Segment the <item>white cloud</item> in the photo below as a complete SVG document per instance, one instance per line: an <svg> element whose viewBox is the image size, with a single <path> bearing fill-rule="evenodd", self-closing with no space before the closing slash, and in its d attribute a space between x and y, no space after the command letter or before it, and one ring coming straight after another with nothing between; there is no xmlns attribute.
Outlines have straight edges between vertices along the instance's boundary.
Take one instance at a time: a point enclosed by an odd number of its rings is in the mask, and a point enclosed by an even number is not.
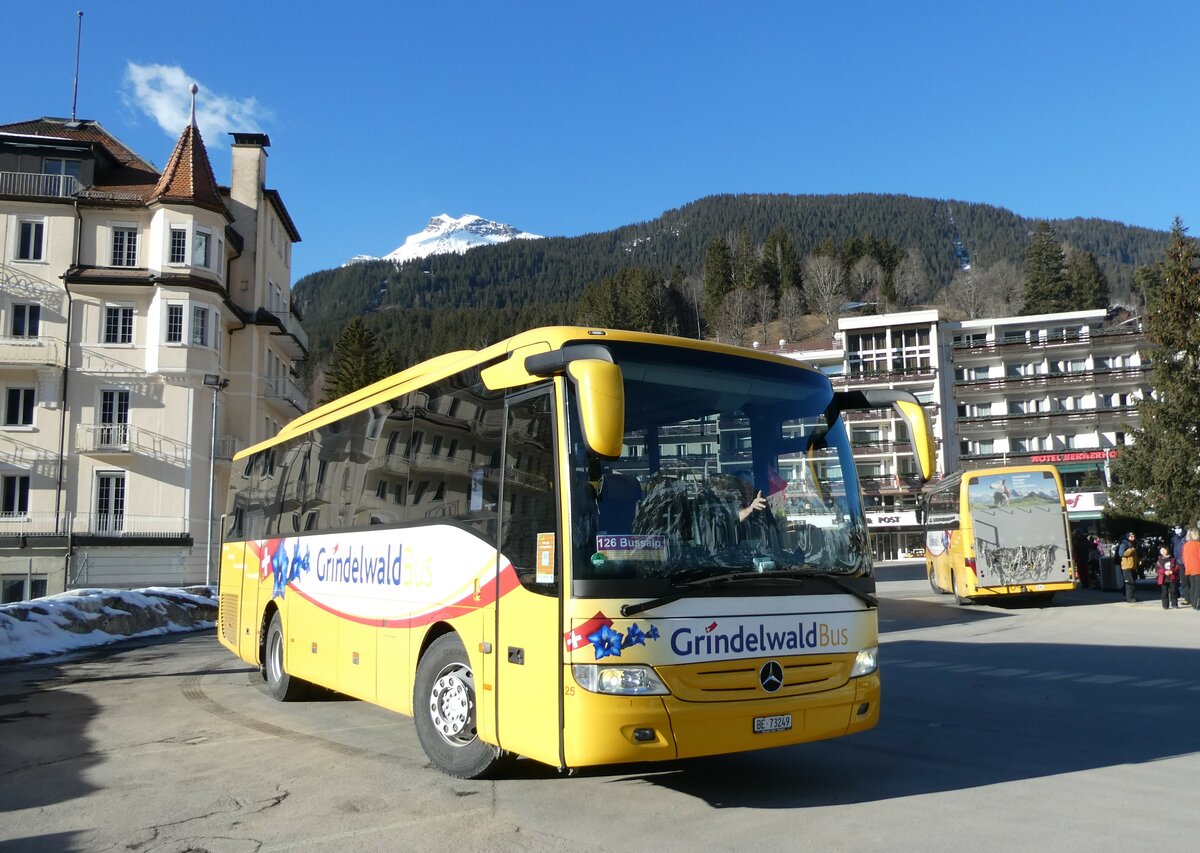
<svg viewBox="0 0 1200 853"><path fill-rule="evenodd" d="M207 144L222 147L228 144L228 132L260 132L272 114L252 97L239 99L212 92L180 67L155 64L141 65L129 61L122 96L128 105L153 119L169 137L177 137L189 121L191 101L190 87L194 81L199 87L196 103L197 124Z"/></svg>

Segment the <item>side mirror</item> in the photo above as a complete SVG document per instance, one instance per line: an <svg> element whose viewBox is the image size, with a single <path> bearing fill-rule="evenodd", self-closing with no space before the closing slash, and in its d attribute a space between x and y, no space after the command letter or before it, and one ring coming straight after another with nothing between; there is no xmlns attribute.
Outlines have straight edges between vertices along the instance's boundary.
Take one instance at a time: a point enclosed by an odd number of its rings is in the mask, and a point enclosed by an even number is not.
<svg viewBox="0 0 1200 853"><path fill-rule="evenodd" d="M576 387L580 423L584 439L591 451L600 457L615 458L621 456L624 434L624 399L622 374L619 366L611 362L597 359L582 359L569 362L566 367L567 375Z"/></svg>
<svg viewBox="0 0 1200 853"><path fill-rule="evenodd" d="M901 418L907 425L912 442L914 457L922 480L926 482L933 477L935 469L935 451L933 435L930 420L926 411L915 398L911 401L900 399L893 401L893 407Z"/></svg>
<svg viewBox="0 0 1200 853"><path fill-rule="evenodd" d="M935 473L936 455L933 433L928 413L914 395L904 391L888 389L868 389L836 392L825 414L826 422L830 424L842 411L881 408L890 404L908 427L918 472L923 482L927 482Z"/></svg>

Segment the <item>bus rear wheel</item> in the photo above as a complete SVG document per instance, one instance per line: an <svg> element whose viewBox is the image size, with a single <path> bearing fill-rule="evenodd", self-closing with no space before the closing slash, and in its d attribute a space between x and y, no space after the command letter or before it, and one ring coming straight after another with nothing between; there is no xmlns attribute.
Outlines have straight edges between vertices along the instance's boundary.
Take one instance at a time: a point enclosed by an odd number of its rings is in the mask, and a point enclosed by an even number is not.
<svg viewBox="0 0 1200 853"><path fill-rule="evenodd" d="M263 666L263 674L272 696L279 701L295 701L305 697L308 691L308 684L300 679L289 676L284 665L284 649L285 641L280 613L276 612L273 616L267 633Z"/></svg>
<svg viewBox="0 0 1200 853"><path fill-rule="evenodd" d="M960 606L967 606L973 604L973 600L971 598L962 596L959 591L959 587L956 573L952 572L951 577L951 584L953 588L955 603Z"/></svg>
<svg viewBox="0 0 1200 853"><path fill-rule="evenodd" d="M474 676L461 641L456 634L446 634L433 641L418 664L414 688L414 715L418 737L424 751L436 767L451 776L466 779L481 778L496 770L503 756L502 751L478 738L476 719L477 706Z"/></svg>

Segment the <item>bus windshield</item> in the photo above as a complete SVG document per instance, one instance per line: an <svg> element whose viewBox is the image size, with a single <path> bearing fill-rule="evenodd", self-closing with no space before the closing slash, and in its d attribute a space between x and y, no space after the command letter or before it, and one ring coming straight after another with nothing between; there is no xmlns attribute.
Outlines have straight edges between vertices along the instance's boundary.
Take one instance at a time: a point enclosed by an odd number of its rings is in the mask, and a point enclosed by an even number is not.
<svg viewBox="0 0 1200 853"><path fill-rule="evenodd" d="M867 534L848 437L840 418L828 424L824 414L832 399L831 383L821 374L805 368L716 353L613 341L608 347L622 370L626 408L624 445L619 459L599 460L585 450L571 407L574 580L582 583L616 581L662 585L739 572L869 574L871 570Z"/></svg>

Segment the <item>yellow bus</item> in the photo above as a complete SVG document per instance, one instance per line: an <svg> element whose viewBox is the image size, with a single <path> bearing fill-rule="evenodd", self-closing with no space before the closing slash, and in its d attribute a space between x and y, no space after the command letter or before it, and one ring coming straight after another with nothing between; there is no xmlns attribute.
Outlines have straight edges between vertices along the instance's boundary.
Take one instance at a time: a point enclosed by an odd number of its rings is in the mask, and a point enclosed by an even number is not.
<svg viewBox="0 0 1200 853"><path fill-rule="evenodd" d="M923 503L923 522L926 534L926 568L931 588L938 593L953 593L959 605L1013 595L1048 602L1057 592L1074 589L1075 579L1070 550L1070 530L1060 475L1053 465L1022 465L958 471L928 488Z"/></svg>
<svg viewBox="0 0 1200 853"><path fill-rule="evenodd" d="M867 531L842 409L893 406L908 420L922 474L931 474L932 445L927 417L914 397L902 392L835 392L824 374L785 357L702 341L601 329L558 327L528 331L484 349L441 355L301 416L270 439L236 456L220 550L219 642L258 667L276 699L291 701L316 684L414 717L420 742L435 767L464 779L497 773L509 757L522 756L561 768L728 753L839 736L871 728L880 714L875 585Z"/></svg>

